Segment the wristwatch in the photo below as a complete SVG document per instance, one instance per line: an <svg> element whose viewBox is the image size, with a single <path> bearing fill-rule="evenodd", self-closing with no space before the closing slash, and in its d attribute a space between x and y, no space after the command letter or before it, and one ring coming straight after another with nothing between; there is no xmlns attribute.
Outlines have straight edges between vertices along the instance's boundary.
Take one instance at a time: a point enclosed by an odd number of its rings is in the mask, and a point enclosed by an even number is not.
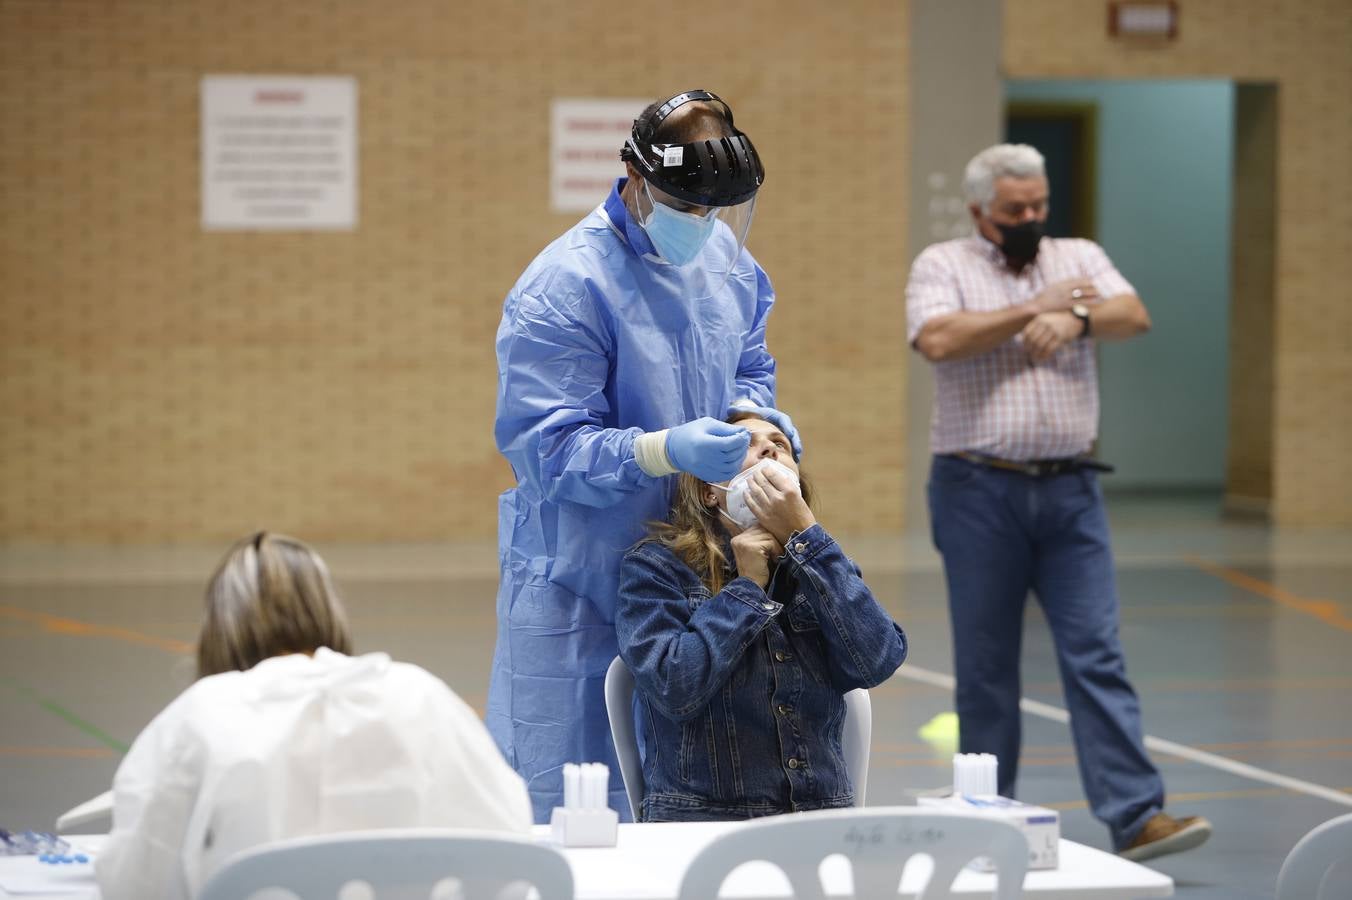
<svg viewBox="0 0 1352 900"><path fill-rule="evenodd" d="M1089 309L1084 303L1076 303L1070 307L1071 314L1080 321L1082 325L1081 338L1088 337L1091 333L1091 323Z"/></svg>

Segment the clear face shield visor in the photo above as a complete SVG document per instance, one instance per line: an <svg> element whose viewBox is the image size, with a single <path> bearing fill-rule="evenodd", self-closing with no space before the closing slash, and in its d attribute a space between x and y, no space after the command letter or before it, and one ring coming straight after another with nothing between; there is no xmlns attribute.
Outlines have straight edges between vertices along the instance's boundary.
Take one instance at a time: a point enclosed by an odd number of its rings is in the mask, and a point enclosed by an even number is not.
<svg viewBox="0 0 1352 900"><path fill-rule="evenodd" d="M697 267L708 275L710 292L717 290L732 272L745 245L756 205L755 195L739 203L725 206L702 206L679 199L663 191L644 178L636 195L638 219L663 262L683 269Z"/></svg>

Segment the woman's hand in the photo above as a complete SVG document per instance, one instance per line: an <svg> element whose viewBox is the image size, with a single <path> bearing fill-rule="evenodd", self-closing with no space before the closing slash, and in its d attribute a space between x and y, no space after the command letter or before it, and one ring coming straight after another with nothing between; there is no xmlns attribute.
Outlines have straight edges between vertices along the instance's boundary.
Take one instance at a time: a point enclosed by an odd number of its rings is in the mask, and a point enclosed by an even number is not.
<svg viewBox="0 0 1352 900"><path fill-rule="evenodd" d="M789 536L795 532L804 530L817 523L815 517L800 493L796 484L782 474L771 469L764 468L757 471L751 476L746 493L747 504L764 528L771 533L781 545L787 542Z"/></svg>
<svg viewBox="0 0 1352 900"><path fill-rule="evenodd" d="M749 578L764 590L769 581L771 563L776 562L783 553L783 544L761 525L756 525L743 531L732 538L731 543L739 576Z"/></svg>

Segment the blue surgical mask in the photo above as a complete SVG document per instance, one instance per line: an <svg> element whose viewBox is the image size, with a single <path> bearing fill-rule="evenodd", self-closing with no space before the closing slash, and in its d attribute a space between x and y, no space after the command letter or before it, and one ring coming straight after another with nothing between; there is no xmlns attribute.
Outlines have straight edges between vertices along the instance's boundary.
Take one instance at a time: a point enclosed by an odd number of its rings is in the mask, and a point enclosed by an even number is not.
<svg viewBox="0 0 1352 900"><path fill-rule="evenodd" d="M718 222L717 209L711 209L703 215L680 212L654 200L645 180L644 186L653 209L642 226L661 257L673 265L683 266L694 260L709 239Z"/></svg>

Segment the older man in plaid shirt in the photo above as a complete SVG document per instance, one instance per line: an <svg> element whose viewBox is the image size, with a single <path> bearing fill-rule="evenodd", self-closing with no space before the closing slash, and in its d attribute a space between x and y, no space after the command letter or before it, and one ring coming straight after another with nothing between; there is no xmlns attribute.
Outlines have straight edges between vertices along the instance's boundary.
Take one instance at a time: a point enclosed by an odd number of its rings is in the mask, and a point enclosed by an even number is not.
<svg viewBox="0 0 1352 900"><path fill-rule="evenodd" d="M934 365L936 392L931 438L933 461L928 491L934 539L944 561L953 631L961 751L997 754L1000 793L1013 796L1021 738L1019 665L1024 604L1031 589L1052 628L1083 784L1094 814L1109 827L1117 852L1136 861L1195 847L1207 839L1212 826L1200 817L1176 819L1164 812L1164 782L1145 752L1138 699L1128 681L1118 634L1118 605L1106 517L1097 474L1108 468L1088 456L1096 436L1099 410L1094 342L1133 337L1151 327L1146 308L1100 247L1088 240L1043 238L1049 195L1043 157L1029 145L988 147L968 164L964 185L975 226L974 235L929 246L915 260L907 289L908 336L912 346Z"/></svg>

